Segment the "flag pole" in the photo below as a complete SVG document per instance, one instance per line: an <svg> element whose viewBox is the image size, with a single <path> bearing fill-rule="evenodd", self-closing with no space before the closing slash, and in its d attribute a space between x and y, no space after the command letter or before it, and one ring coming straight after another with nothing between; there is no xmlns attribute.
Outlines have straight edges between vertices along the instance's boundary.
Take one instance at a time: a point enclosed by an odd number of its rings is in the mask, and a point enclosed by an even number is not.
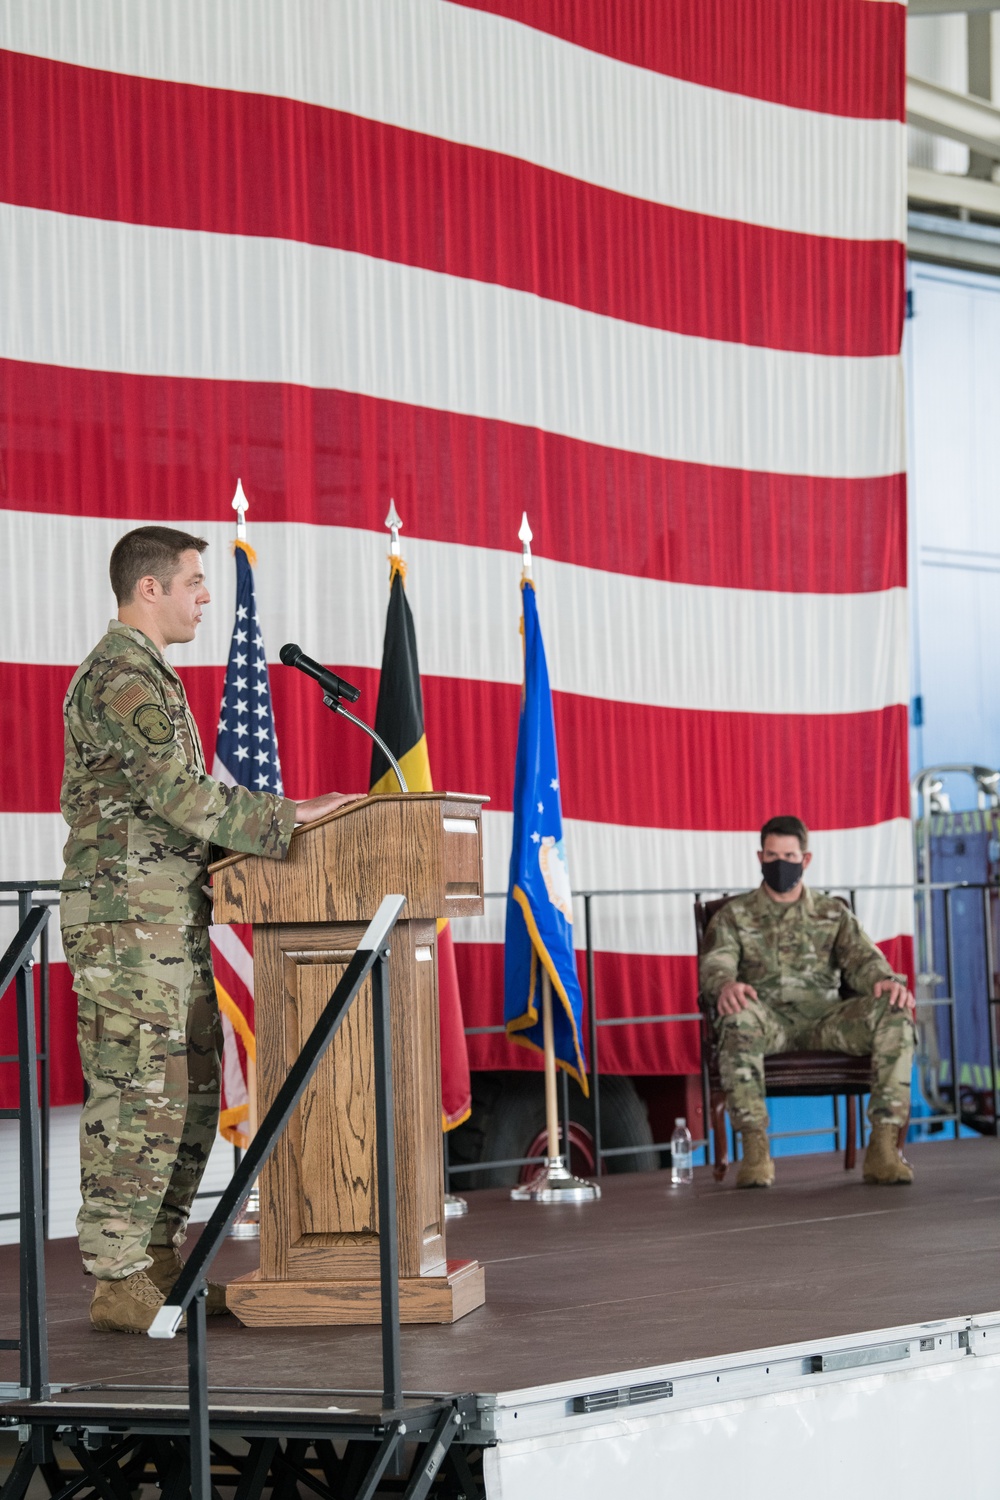
<svg viewBox="0 0 1000 1500"><path fill-rule="evenodd" d="M259 1121L256 1081L256 1061L247 1055L247 1085L248 1101L247 1144L249 1145L256 1135ZM236 529L237 541L247 542L246 515L249 504L242 486L241 478L238 477L232 505L237 514ZM257 1191L255 1187L251 1196L255 1196Z"/></svg>
<svg viewBox="0 0 1000 1500"><path fill-rule="evenodd" d="M229 1237L240 1240L259 1238L260 1213L259 1187L255 1181L244 1205L233 1224ZM256 1069L255 1061L246 1053L246 1064L247 1108L246 1136L247 1146L252 1142L257 1132L259 1122ZM236 541L247 543L246 513L250 506L238 476L232 506L236 514Z"/></svg>
<svg viewBox="0 0 1000 1500"><path fill-rule="evenodd" d="M515 1201L531 1201L544 1204L593 1202L601 1197L599 1184L575 1176L569 1169L569 1141L565 1142L565 1155L560 1149L560 1138L552 991L552 983L548 969L539 956L537 961L541 976L541 986L547 1155L544 1166L531 1181L511 1189L510 1198ZM531 546L533 535L525 512L517 535L522 544L522 583L533 582Z"/></svg>
<svg viewBox="0 0 1000 1500"><path fill-rule="evenodd" d="M542 968L542 1010L545 1075L545 1096L548 1150L549 1160L562 1159L560 1148L556 1069L551 980L547 969Z"/></svg>
<svg viewBox="0 0 1000 1500"><path fill-rule="evenodd" d="M399 535L403 522L397 511L394 500L390 498L389 509L384 522L385 527L390 533L390 583L394 579L396 570L401 571L405 581L405 565L402 560ZM443 1206L445 1219L450 1220L468 1215L469 1209L466 1198L448 1191L447 1175L444 1179ZM442 1153L442 1168L444 1168L444 1153Z"/></svg>
<svg viewBox="0 0 1000 1500"><path fill-rule="evenodd" d="M543 965L541 975L545 1098L547 1141L547 1153L549 1162L562 1161L559 1139L559 1123L554 1030L552 1008L552 994L551 979L547 969ZM530 580L532 576L531 542L534 537L524 511L518 536L522 543L522 580Z"/></svg>

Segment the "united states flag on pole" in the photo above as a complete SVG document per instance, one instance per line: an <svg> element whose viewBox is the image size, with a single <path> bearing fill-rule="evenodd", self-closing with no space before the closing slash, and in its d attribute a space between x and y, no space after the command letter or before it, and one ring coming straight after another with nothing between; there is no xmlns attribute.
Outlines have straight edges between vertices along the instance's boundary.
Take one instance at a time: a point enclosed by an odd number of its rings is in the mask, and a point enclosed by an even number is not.
<svg viewBox="0 0 1000 1500"><path fill-rule="evenodd" d="M234 545L236 569L236 609L215 747L213 776L229 785L239 784L254 790L283 793L263 636L258 621L253 576L254 551L240 539ZM211 933L215 979L224 1033L223 1092L220 1132L236 1145L245 1146L252 1136L253 1071L255 1064L252 934L248 924L213 925Z"/></svg>

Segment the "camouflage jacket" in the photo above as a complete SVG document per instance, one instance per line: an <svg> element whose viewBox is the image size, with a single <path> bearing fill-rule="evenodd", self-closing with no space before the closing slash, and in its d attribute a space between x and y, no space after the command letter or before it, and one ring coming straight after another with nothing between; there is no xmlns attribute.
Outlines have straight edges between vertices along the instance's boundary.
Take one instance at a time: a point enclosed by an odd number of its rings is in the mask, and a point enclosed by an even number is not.
<svg viewBox="0 0 1000 1500"><path fill-rule="evenodd" d="M61 895L61 925L119 921L203 925L211 920L210 903L203 891L212 843L228 850L281 858L286 854L294 825L295 803L279 796L223 784L207 775L200 738L179 676L143 632L112 620L107 633L75 673L64 700L65 760L60 806L71 832L64 848L65 880L87 880L87 888Z"/></svg>
<svg viewBox="0 0 1000 1500"><path fill-rule="evenodd" d="M862 929L855 915L840 901L804 887L797 902L785 904L771 899L764 886L733 899L714 916L707 930L699 965L701 995L714 1004L723 986L732 979L752 985L761 1000L773 1004L838 1000L842 981L852 993L867 994L880 979L896 978L905 983L905 977L893 973L887 959Z"/></svg>

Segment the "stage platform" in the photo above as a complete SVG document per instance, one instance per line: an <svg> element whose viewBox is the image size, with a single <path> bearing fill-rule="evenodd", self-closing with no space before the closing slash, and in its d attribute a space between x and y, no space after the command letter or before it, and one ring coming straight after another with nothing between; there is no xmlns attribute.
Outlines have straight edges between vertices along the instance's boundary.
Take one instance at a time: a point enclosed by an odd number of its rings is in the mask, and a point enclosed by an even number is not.
<svg viewBox="0 0 1000 1500"><path fill-rule="evenodd" d="M511 1203L501 1190L471 1194L469 1217L448 1224L449 1253L477 1258L486 1265L487 1305L453 1325L402 1328L403 1374L416 1412L425 1394L474 1397L466 1438L491 1448L485 1463L487 1493L514 1496L606 1493L577 1472L582 1453L594 1484L609 1443L633 1494L643 1494L641 1463L692 1454L718 1419L747 1423L755 1403L770 1403L772 1431L783 1407L822 1426L819 1390L865 1391L873 1413L893 1384L924 1379L921 1400L945 1411L944 1393L954 1391L966 1412L1000 1399L1000 1142L971 1140L909 1147L918 1178L911 1188L868 1188L832 1154L782 1159L772 1191L741 1193L700 1169L691 1188L672 1188L666 1173L605 1178L599 1204L554 1208ZM337 1407L365 1411L381 1380L378 1328L247 1329L226 1317L208 1322L213 1411L319 1414ZM81 1274L74 1241L48 1245L49 1334L53 1404L75 1423L123 1411L184 1408L186 1343L96 1334L86 1318L91 1282ZM0 1248L0 1333L16 1329L16 1249ZM240 1275L255 1265L255 1244L228 1242L215 1265L219 1279ZM0 1353L0 1381L15 1378L14 1355ZM975 1366L978 1395L952 1377ZM743 1465L764 1454L755 1428ZM748 1472L740 1470L744 1495L759 1493ZM763 1493L776 1493L773 1468ZM819 1474L810 1491L826 1494Z"/></svg>

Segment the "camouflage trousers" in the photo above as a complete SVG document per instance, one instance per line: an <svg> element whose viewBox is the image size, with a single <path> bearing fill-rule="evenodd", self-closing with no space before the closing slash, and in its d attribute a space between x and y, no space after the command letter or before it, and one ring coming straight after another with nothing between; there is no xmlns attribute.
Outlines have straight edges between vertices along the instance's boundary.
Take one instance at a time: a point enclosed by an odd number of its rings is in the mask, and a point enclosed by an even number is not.
<svg viewBox="0 0 1000 1500"><path fill-rule="evenodd" d="M183 1242L191 1207L215 1139L219 1112L222 1033L214 987L208 930L203 927L116 922L64 928L63 941L78 998L78 1041L87 1094L81 1118L81 1207L76 1224L85 1268L100 1279L119 1279L151 1264L146 1245L178 1245Z"/></svg>
<svg viewBox="0 0 1000 1500"><path fill-rule="evenodd" d="M901 1126L909 1115L911 1070L916 1038L914 1024L907 1013L890 1007L886 997L869 995L842 1000L771 1004L761 999L749 1001L746 1008L736 1014L716 1017L720 1073L734 1129L767 1128L768 1118L765 1097L764 1055L801 1050L831 1050L857 1056L872 1055L872 1083L868 1114L870 1121L890 1121Z"/></svg>

